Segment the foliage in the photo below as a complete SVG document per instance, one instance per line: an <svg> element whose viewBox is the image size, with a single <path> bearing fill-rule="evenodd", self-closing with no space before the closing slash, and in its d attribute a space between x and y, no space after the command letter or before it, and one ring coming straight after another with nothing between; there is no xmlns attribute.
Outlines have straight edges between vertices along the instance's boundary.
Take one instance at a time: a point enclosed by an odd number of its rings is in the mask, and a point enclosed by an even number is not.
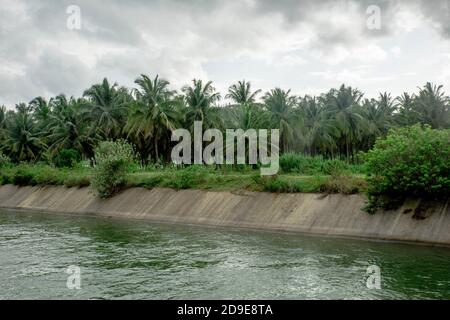
<svg viewBox="0 0 450 320"><path fill-rule="evenodd" d="M393 97L388 93L382 93L375 99L365 99L362 92L358 89L343 85L318 96L295 96L288 90L276 88L265 93L260 102L256 100L261 90L254 90L249 81L240 81L230 86L226 95L227 102L223 102L211 81L194 80L190 86L184 86L180 92L171 89L167 80L142 74L135 82L136 88L128 89L106 79L86 89L81 98L60 95L47 99L38 96L29 103L19 103L13 111L0 106L0 139L1 151L17 163L22 161L35 162L48 158L52 159L63 149L73 149L78 151L84 159L91 159L94 154L93 150L99 141L125 139L136 146L142 165L158 161L166 162L170 160L172 131L178 128L192 129L194 121L203 121L203 128L232 129L280 129L280 153L292 152L314 156L321 156L325 159L341 159L351 163L357 162L357 154L361 151L365 152L372 148L377 138L386 136L389 129L417 124L429 124L434 129L450 129L450 100L441 86L427 83L415 94L404 93L399 97Z"/></svg>
<svg viewBox="0 0 450 320"><path fill-rule="evenodd" d="M387 195L394 198L411 196L424 197L447 197L450 192L450 130L436 130L426 126L415 125L415 126L391 130L386 138L377 140L373 149L368 152L366 157L367 165L370 174L368 178L369 188L369 205L367 209L373 212L378 207L384 207L385 199L380 196Z"/></svg>
<svg viewBox="0 0 450 320"><path fill-rule="evenodd" d="M11 164L11 159L7 156L2 153L0 153L0 168L8 166Z"/></svg>
<svg viewBox="0 0 450 320"><path fill-rule="evenodd" d="M189 166L188 168L178 171L170 179L165 182L164 186L176 189L187 189L194 188L206 180L206 178L210 172L208 168L203 166Z"/></svg>
<svg viewBox="0 0 450 320"><path fill-rule="evenodd" d="M356 176L346 173L336 174L326 178L324 182L320 185L319 190L322 193L326 193L330 194L334 193L347 194L354 194L364 192L367 188L367 184L364 178Z"/></svg>
<svg viewBox="0 0 450 320"><path fill-rule="evenodd" d="M66 167L70 168L75 166L75 165L81 161L81 157L80 153L76 150L72 149L61 149L57 155L54 159L54 163L56 167Z"/></svg>
<svg viewBox="0 0 450 320"><path fill-rule="evenodd" d="M47 99L38 96L29 103L18 103L13 111L0 106L0 182L22 184L63 184L67 186L86 186L92 184L102 196L109 196L124 186L190 188L235 189L244 188L277 192L361 192L367 187L360 176L366 173L365 165L360 165L359 154L368 151L376 144L375 149L366 155L371 175L368 180L369 198L376 206L388 207L396 199L406 196L441 196L449 193L448 150L450 119L450 101L442 86L427 83L416 93L404 93L398 98L384 92L376 98L366 99L359 89L343 85L318 96L296 96L289 90L276 88L258 96L261 91L253 89L250 82L240 81L230 86L224 103L211 82L197 79L179 91L172 90L167 80L142 74L135 80L136 88L127 89L105 79L85 90L82 97L67 97L63 94ZM203 121L203 128L232 129L280 129L280 175L272 178L250 178L259 165L220 165L206 169L197 167L175 168L167 166L173 144L171 134L177 128L192 129L194 121ZM116 140L100 143L94 158L97 163L94 176L89 168L83 168L79 165L70 169L45 166L37 163L44 160L52 161L56 166L71 167L81 159L93 162L95 146L105 139ZM141 162L133 164L134 155L127 143L135 145ZM7 164L11 161L18 165L14 167ZM144 173L140 166L148 166ZM419 125L430 125L426 129ZM406 127L421 124L410 129Z"/></svg>
<svg viewBox="0 0 450 320"><path fill-rule="evenodd" d="M7 138L6 138L4 150L12 160L16 162L25 161L34 161L39 159L41 152L46 146L42 139L40 139L37 128L30 114L25 111L21 111L12 115L11 115L7 122L6 131ZM25 107L23 110L27 110ZM21 110L23 109L17 108Z"/></svg>
<svg viewBox="0 0 450 320"><path fill-rule="evenodd" d="M91 181L92 185L99 193L100 197L105 198L114 194L120 190L126 183L126 175L130 166L133 162L135 157L135 153L133 148L130 144L123 140L116 141L107 141L101 142L95 150L95 159L97 164Z"/></svg>
<svg viewBox="0 0 450 320"><path fill-rule="evenodd" d="M322 174L329 175L334 175L346 171L354 173L363 173L363 169L362 166L349 164L339 159L325 159L321 156L316 156L312 157L294 153L286 153L280 156L280 168L283 173L292 173L310 175Z"/></svg>

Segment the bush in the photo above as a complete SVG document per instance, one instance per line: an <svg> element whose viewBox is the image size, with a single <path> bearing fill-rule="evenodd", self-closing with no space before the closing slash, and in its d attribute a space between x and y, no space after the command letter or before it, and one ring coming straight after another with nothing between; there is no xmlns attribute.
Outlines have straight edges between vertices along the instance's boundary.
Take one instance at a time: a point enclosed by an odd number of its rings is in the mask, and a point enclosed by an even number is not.
<svg viewBox="0 0 450 320"><path fill-rule="evenodd" d="M364 173L364 168L360 165L349 164L339 159L325 159L321 156L309 156L293 153L287 153L280 156L280 168L282 173L294 173L306 175L317 175L321 174L328 175L337 175L345 172L360 173Z"/></svg>
<svg viewBox="0 0 450 320"><path fill-rule="evenodd" d="M12 179L13 184L20 186L32 186L37 185L37 183L33 175L29 172L23 169L19 169L14 175Z"/></svg>
<svg viewBox="0 0 450 320"><path fill-rule="evenodd" d="M135 187L140 187L148 189L152 189L156 187L163 181L163 177L159 175L155 176L149 177L146 177L137 181L131 181L127 184L130 186Z"/></svg>
<svg viewBox="0 0 450 320"><path fill-rule="evenodd" d="M321 183L319 190L321 192L330 194L334 193L347 194L355 194L367 190L367 185L364 178L354 176L350 174L344 174L346 173L337 175L332 175L326 178L324 182Z"/></svg>
<svg viewBox="0 0 450 320"><path fill-rule="evenodd" d="M304 173L302 174L310 173L316 162L323 160L320 157L320 160L313 157L310 157L299 154L291 153L287 153L280 156L279 160L280 168L283 173Z"/></svg>
<svg viewBox="0 0 450 320"><path fill-rule="evenodd" d="M12 163L11 162L10 158L2 153L0 153L0 168L8 166Z"/></svg>
<svg viewBox="0 0 450 320"><path fill-rule="evenodd" d="M133 147L123 139L115 142L111 141L107 141L101 142L99 146L95 149L95 154L96 166L91 183L94 188L98 191L100 197L104 198L108 197L121 190L121 188L126 184L126 175L135 158L135 153Z"/></svg>
<svg viewBox="0 0 450 320"><path fill-rule="evenodd" d="M12 178L8 175L4 173L1 173L0 176L0 185L5 185L11 183L12 183Z"/></svg>
<svg viewBox="0 0 450 320"><path fill-rule="evenodd" d="M301 190L293 181L289 180L280 179L279 177L272 177L274 178L263 179L263 185L264 191L270 192L281 193L292 193L301 192Z"/></svg>
<svg viewBox="0 0 450 320"><path fill-rule="evenodd" d="M374 212L379 207L385 207L389 205L386 200L387 195L398 202L398 198L407 196L431 198L447 197L450 192L450 130L437 130L427 127L416 126L391 130L385 139L377 140L373 149L366 154L366 163L369 173L368 180L369 190L368 188L369 204L366 209L370 212Z"/></svg>
<svg viewBox="0 0 450 320"><path fill-rule="evenodd" d="M80 188L89 186L91 182L90 181L89 177L85 176L71 176L64 180L64 185L69 188L72 187L78 187Z"/></svg>
<svg viewBox="0 0 450 320"><path fill-rule="evenodd" d="M188 189L193 188L197 186L206 180L207 176L210 172L209 168L202 166L197 166L193 165L181 170L177 172L173 175L172 179L166 181L164 185L166 187L177 189Z"/></svg>
<svg viewBox="0 0 450 320"><path fill-rule="evenodd" d="M53 160L55 166L61 168L66 167L71 168L81 161L81 157L80 153L76 150L72 149L62 149Z"/></svg>
<svg viewBox="0 0 450 320"><path fill-rule="evenodd" d="M348 166L343 161L335 159L331 160L324 161L324 162L322 166L322 173L336 177L343 175L347 170L348 172Z"/></svg>
<svg viewBox="0 0 450 320"><path fill-rule="evenodd" d="M252 178L257 185L262 187L262 191L277 193L295 193L304 192L308 193L313 192L318 192L323 179L324 178L318 176L299 179L295 179L277 176L266 176L254 175Z"/></svg>

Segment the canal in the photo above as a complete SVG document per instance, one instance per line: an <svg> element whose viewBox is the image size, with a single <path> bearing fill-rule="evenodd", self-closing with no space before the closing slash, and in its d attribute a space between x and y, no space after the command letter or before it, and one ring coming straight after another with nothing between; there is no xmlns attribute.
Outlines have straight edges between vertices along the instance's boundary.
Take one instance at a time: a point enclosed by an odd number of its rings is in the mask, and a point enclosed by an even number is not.
<svg viewBox="0 0 450 320"><path fill-rule="evenodd" d="M16 214L0 212L0 299L450 299L450 249L421 246L271 233L154 224L146 222L40 214ZM377 289L372 281L378 267L381 288Z"/></svg>

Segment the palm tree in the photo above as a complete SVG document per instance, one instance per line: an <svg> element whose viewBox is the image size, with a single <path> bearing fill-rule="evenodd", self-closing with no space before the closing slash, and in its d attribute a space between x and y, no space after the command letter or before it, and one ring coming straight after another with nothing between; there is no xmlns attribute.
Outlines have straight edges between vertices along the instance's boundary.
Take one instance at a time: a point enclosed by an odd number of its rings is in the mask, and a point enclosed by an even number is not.
<svg viewBox="0 0 450 320"><path fill-rule="evenodd" d="M50 105L45 98L41 97L35 97L29 104L33 114L34 119L38 122L44 122L48 121L51 110Z"/></svg>
<svg viewBox="0 0 450 320"><path fill-rule="evenodd" d="M26 104L27 103L18 103L20 104L16 104L15 108L17 113L29 114L32 110L31 111L31 106Z"/></svg>
<svg viewBox="0 0 450 320"><path fill-rule="evenodd" d="M0 105L0 145L3 145L4 141L6 138L6 118L7 114L6 107L2 105L1 107Z"/></svg>
<svg viewBox="0 0 450 320"><path fill-rule="evenodd" d="M420 90L419 94L415 100L415 107L420 119L422 123L428 124L432 126L432 128L440 129L447 128L450 124L450 115L449 98L445 96L444 92L442 91L443 85L436 86L429 82Z"/></svg>
<svg viewBox="0 0 450 320"><path fill-rule="evenodd" d="M124 123L127 105L127 97L128 93L125 88L118 88L117 82L111 85L105 77L102 82L103 83L96 84L84 91L83 96L87 98L89 102L89 107L86 111L89 118L92 123L91 128L98 131L104 139L108 138L113 139L119 137Z"/></svg>
<svg viewBox="0 0 450 320"><path fill-rule="evenodd" d="M176 112L176 104L180 102L175 98L175 92L168 89L169 82L156 76L153 80L146 75L142 74L135 82L139 87L135 92L136 100L133 104L126 128L129 137L132 136L137 143L139 149L146 155L145 148L148 148L148 141L150 138L153 142L153 150L155 155L155 159L158 160L160 156L160 147L167 149L167 145L170 140L170 133L178 126L180 118L180 114Z"/></svg>
<svg viewBox="0 0 450 320"><path fill-rule="evenodd" d="M286 152L289 150L289 146L292 142L294 135L294 131L293 124L294 120L292 116L293 114L293 110L296 104L296 99L294 96L290 96L290 90L286 91L280 89L280 88L276 88L268 92L267 92L263 98L266 108L269 113L269 115L272 126L280 130L280 152Z"/></svg>
<svg viewBox="0 0 450 320"><path fill-rule="evenodd" d="M336 138L339 134L339 130L335 127L335 122L332 117L330 111L326 109L324 105L315 97L304 96L304 98L300 99L298 112L300 113L298 118L300 119L298 131L301 138L299 142L303 142L305 152L311 155L315 155L319 152L324 153L329 153L333 158L336 147Z"/></svg>
<svg viewBox="0 0 450 320"><path fill-rule="evenodd" d="M238 83L230 86L228 90L228 94L224 97L231 99L235 103L239 105L246 105L253 104L257 95L262 91L260 89L253 92L251 90L251 86L250 82L242 81L238 81Z"/></svg>
<svg viewBox="0 0 450 320"><path fill-rule="evenodd" d="M50 118L51 110L51 100L49 104L44 97L37 97L31 101L29 105L32 111L33 120L36 122L37 129L40 133L41 136L45 142L45 140L48 134L48 127Z"/></svg>
<svg viewBox="0 0 450 320"><path fill-rule="evenodd" d="M269 123L270 123L267 111L261 105L257 104L244 104L240 105L229 106L221 109L222 113L222 117L227 128L243 129L244 131L250 129L263 129L269 127Z"/></svg>
<svg viewBox="0 0 450 320"><path fill-rule="evenodd" d="M72 98L68 99L63 95L61 95L56 97L53 101L52 111L49 122L50 132L48 139L49 139L49 151L54 155L58 153L61 149L75 149L88 158L93 157L93 149L95 145L100 139L100 137L96 131L91 129L84 115L84 110L87 102L82 99L76 99Z"/></svg>
<svg viewBox="0 0 450 320"><path fill-rule="evenodd" d="M347 160L349 160L351 155L353 156L354 152L353 148L353 144L357 142L362 131L362 120L360 104L363 94L358 90L351 87L347 87L343 84L339 89L331 89L324 97L326 106L330 112L331 111L336 122L336 127L339 128L341 144L344 147Z"/></svg>
<svg viewBox="0 0 450 320"><path fill-rule="evenodd" d="M42 150L46 147L40 138L34 122L30 114L19 108L20 112L14 113L7 125L7 137L5 143L5 148L8 152L10 157L16 162L25 161L33 161L37 160Z"/></svg>
<svg viewBox="0 0 450 320"><path fill-rule="evenodd" d="M403 94L396 98L396 105L398 113L394 114L394 119L396 123L402 126L406 126L415 124L420 122L419 117L419 113L415 109L415 102L416 98L414 94L411 95L405 91Z"/></svg>
<svg viewBox="0 0 450 320"><path fill-rule="evenodd" d="M185 100L188 108L187 113L187 117L188 125L192 126L194 121L202 121L205 128L218 128L222 126L218 110L218 109L213 106L220 100L220 94L215 91L211 81L207 82L203 85L202 80L193 79L193 86L186 86L181 89L185 95Z"/></svg>

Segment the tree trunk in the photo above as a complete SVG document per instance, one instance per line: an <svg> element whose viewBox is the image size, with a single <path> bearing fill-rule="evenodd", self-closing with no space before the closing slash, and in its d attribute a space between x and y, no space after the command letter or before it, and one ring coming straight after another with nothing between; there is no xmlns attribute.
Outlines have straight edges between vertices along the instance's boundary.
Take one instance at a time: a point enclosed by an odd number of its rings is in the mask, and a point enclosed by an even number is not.
<svg viewBox="0 0 450 320"><path fill-rule="evenodd" d="M156 159L155 157L155 163L159 160L158 145L158 141L156 137L154 139L155 155Z"/></svg>
<svg viewBox="0 0 450 320"><path fill-rule="evenodd" d="M350 157L349 152L349 144L347 136L345 137L346 149L346 156L348 162L349 160L349 155Z"/></svg>

